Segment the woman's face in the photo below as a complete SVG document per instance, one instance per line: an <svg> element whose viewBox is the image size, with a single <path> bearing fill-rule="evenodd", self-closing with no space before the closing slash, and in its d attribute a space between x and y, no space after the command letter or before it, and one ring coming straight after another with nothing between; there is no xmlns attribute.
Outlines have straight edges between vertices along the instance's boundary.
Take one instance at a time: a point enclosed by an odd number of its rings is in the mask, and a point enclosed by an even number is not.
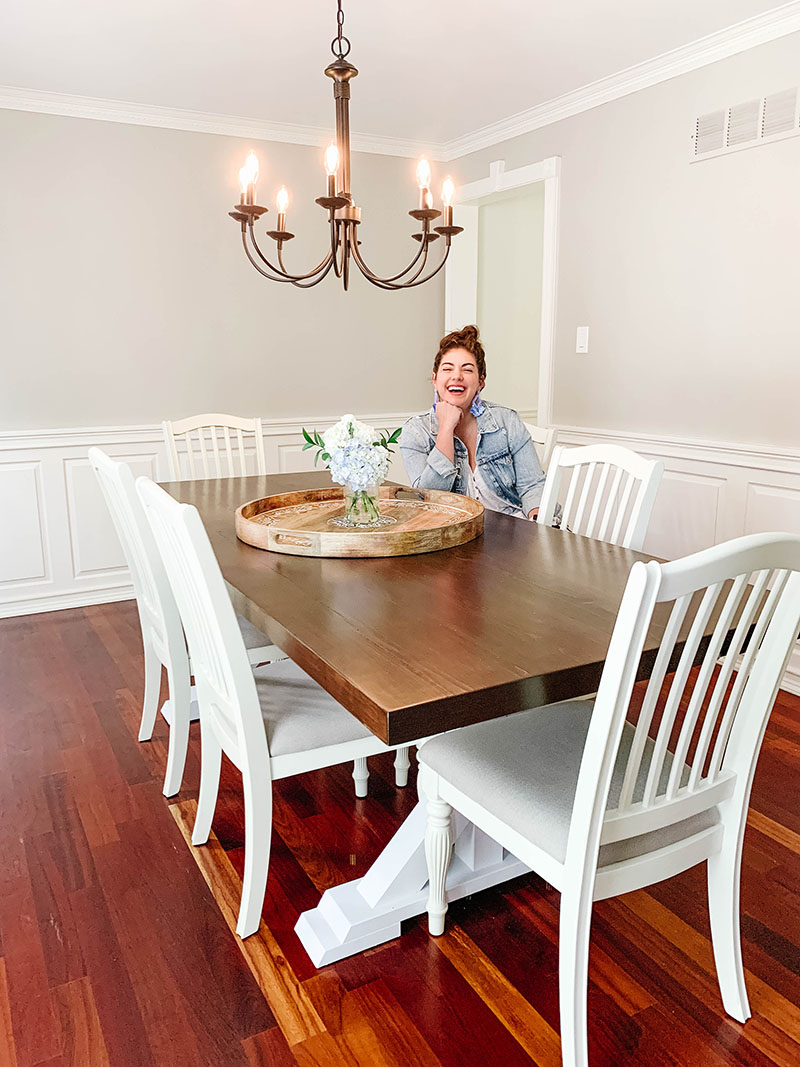
<svg viewBox="0 0 800 1067"><path fill-rule="evenodd" d="M475 396L483 386L485 380L479 376L475 357L465 349L457 348L447 351L443 356L438 369L433 376L433 383L439 398L465 411L469 410Z"/></svg>

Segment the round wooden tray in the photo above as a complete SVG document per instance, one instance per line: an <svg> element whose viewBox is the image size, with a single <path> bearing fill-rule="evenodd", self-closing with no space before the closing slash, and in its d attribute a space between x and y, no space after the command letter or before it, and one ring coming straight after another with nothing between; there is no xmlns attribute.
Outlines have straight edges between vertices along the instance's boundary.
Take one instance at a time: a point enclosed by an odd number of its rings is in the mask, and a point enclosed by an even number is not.
<svg viewBox="0 0 800 1067"><path fill-rule="evenodd" d="M335 527L328 521L344 515L344 490L339 486L274 495L246 503L235 511L235 529L239 539L257 548L295 555L346 557L393 556L424 553L452 547L468 542L483 533L484 509L481 503L463 495L433 490L420 490L399 486L380 486L380 508L382 516L397 520L390 526L363 529Z"/></svg>

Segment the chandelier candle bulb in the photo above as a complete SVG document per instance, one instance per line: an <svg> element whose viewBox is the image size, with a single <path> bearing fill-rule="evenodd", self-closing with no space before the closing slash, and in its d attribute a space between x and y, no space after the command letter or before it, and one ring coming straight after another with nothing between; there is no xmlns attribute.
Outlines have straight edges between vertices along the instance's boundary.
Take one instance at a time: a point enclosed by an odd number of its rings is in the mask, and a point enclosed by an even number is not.
<svg viewBox="0 0 800 1067"><path fill-rule="evenodd" d="M430 166L427 160L423 158L418 164L417 169L417 180L420 192L419 203L420 211L431 207L431 203L428 202L429 194L429 188L431 180L431 171Z"/></svg>
<svg viewBox="0 0 800 1067"><path fill-rule="evenodd" d="M339 154L337 146L332 143L327 148L325 154L325 166L327 178L327 197L336 197L336 177L339 165Z"/></svg>
<svg viewBox="0 0 800 1067"><path fill-rule="evenodd" d="M288 206L289 198L285 187L281 187L276 196L276 203L278 212L277 229L280 232L284 232L286 228L285 223L286 213Z"/></svg>
<svg viewBox="0 0 800 1067"><path fill-rule="evenodd" d="M443 213L443 226L452 226L453 222L453 211L452 204L454 193L454 184L448 176L443 183L442 189Z"/></svg>

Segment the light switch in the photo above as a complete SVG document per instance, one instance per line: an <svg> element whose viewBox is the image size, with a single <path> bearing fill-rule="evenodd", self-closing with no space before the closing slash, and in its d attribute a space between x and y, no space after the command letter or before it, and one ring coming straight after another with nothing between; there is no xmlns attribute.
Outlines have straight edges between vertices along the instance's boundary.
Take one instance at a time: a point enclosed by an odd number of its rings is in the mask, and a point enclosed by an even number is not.
<svg viewBox="0 0 800 1067"><path fill-rule="evenodd" d="M577 328L576 337L576 353L588 353L589 347L589 326L581 326Z"/></svg>

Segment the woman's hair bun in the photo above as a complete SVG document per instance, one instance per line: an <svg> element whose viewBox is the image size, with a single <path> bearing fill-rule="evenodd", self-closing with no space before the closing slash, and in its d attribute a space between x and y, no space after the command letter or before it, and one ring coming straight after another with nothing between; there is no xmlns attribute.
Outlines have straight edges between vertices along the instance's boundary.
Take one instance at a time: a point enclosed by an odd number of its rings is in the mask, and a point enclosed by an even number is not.
<svg viewBox="0 0 800 1067"><path fill-rule="evenodd" d="M444 353L452 349L464 349L474 356L480 378L485 379L486 371L485 352L479 336L479 330L477 324L470 324L443 337L440 342L438 351L433 364L433 373L436 374Z"/></svg>

